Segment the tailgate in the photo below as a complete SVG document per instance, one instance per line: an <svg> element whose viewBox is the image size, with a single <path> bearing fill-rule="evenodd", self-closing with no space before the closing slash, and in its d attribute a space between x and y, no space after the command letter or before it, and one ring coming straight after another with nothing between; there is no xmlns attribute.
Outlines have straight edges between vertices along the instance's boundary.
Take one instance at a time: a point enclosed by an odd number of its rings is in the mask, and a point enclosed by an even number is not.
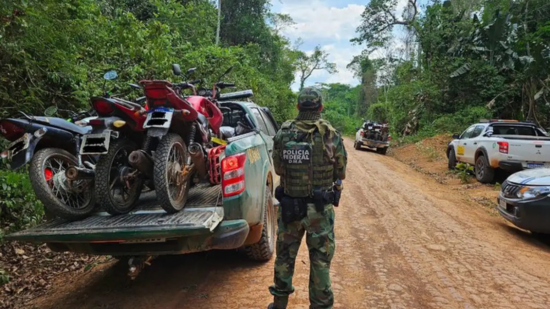
<svg viewBox="0 0 550 309"><path fill-rule="evenodd" d="M540 163L549 162L550 164L550 139L543 137L524 137L514 136L514 138L502 136L509 144L508 159L515 160L523 162L536 162Z"/></svg>
<svg viewBox="0 0 550 309"><path fill-rule="evenodd" d="M210 234L223 219L224 215L223 207L221 207L221 191L220 186L198 186L189 191L190 195L185 209L175 214L168 214L155 203L156 199L154 192L142 194L139 206L131 213L126 215L114 216L101 212L80 221L69 222L59 219L43 224L31 229L8 235L6 239L39 242L97 242L130 240L173 237L180 237L201 234Z"/></svg>

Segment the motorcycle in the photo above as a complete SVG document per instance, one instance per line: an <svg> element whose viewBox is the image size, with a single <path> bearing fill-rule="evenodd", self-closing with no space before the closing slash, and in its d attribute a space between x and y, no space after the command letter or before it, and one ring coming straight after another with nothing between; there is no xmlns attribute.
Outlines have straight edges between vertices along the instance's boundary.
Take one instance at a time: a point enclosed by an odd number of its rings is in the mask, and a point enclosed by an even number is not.
<svg viewBox="0 0 550 309"><path fill-rule="evenodd" d="M12 142L6 151L2 152L1 157L10 160L10 169L15 170L20 168L28 163L31 184L38 198L43 204L48 215L55 215L68 220L75 220L85 217L95 209L95 202L93 194L94 184L91 178L76 181L72 181L66 178L65 173L70 166L88 167L93 169L96 159L92 156L79 156L79 150L82 136L92 130L86 123L96 117L93 111L78 113L71 112L69 119L51 117L58 112L66 111L51 107L45 110L45 117L31 116L24 114L22 118L9 118L0 120L0 134L8 140Z"/></svg>
<svg viewBox="0 0 550 309"><path fill-rule="evenodd" d="M105 211L113 215L125 214L133 209L140 196L148 175L143 174L132 164L129 154L139 149L148 150L152 146L152 138L146 136L143 126L146 118L147 107L142 106L145 102L145 97L138 98L135 103L108 94L92 98L92 106L100 117L90 122L92 131L84 136L80 153L87 155L98 155L99 159L95 168L96 198ZM87 176L87 171L79 170L75 173L75 179ZM116 79L116 72L110 71L110 79ZM130 84L133 89L140 89L140 85ZM151 181L147 183L148 187L153 187Z"/></svg>
<svg viewBox="0 0 550 309"><path fill-rule="evenodd" d="M206 96L197 95L196 89L193 82L172 83L162 80L144 80L139 82L143 85L149 111L144 126L149 137L154 137L160 140L156 148L153 163L153 176L156 193L161 206L167 213L174 213L180 211L185 206L192 180L196 174L201 179L207 178L208 173L206 159L212 136L221 136L220 128L223 121L223 115L216 101ZM218 80L211 93L214 98L219 95L219 90L228 87L234 87L234 84L221 82L222 78L230 72L232 68L229 68ZM172 68L174 75L182 75L179 65L174 64ZM192 89L194 95L184 96L181 92L186 89ZM190 68L184 76L188 75L195 70Z"/></svg>

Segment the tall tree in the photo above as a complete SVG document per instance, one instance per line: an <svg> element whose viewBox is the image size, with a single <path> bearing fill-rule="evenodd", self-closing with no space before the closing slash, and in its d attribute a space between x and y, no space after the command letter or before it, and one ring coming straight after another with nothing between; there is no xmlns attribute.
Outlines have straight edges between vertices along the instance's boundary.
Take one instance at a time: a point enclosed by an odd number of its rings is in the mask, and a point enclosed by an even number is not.
<svg viewBox="0 0 550 309"><path fill-rule="evenodd" d="M337 73L338 71L335 63L329 62L328 58L329 54L325 51L322 50L320 46L316 46L312 54L308 55L304 52L298 52L297 63L297 67L300 80L300 90L303 89L306 81L314 72L320 70L324 70L331 74Z"/></svg>

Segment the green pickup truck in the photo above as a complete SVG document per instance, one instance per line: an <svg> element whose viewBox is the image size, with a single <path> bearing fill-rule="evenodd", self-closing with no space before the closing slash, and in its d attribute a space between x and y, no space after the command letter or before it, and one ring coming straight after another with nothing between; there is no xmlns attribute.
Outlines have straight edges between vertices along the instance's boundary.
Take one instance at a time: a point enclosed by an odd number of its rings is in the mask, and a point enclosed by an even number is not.
<svg viewBox="0 0 550 309"><path fill-rule="evenodd" d="M267 261L272 257L274 249L276 222L276 200L272 197L279 180L274 171L271 154L273 150L273 138L278 130L278 126L269 110L250 102L226 101L221 103L225 115L222 131L226 138L227 144L221 163L221 179L231 179L218 185L198 184L191 188L186 206L183 211L173 214L168 214L157 205L154 192L143 193L140 199L140 205L132 212L125 215L113 216L101 211L83 220L72 222L55 219L33 228L8 235L6 239L38 243L46 243L51 250L60 252L68 251L96 255L110 255L116 258L130 258L130 266L148 264L143 262L160 255L183 254L218 249L242 249L252 260ZM139 272L138 266L134 266L134 273Z"/></svg>

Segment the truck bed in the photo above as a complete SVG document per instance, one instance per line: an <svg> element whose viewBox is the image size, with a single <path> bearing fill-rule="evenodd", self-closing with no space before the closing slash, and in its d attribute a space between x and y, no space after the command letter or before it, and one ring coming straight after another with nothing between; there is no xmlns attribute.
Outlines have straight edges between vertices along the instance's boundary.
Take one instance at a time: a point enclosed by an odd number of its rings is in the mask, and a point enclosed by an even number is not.
<svg viewBox="0 0 550 309"><path fill-rule="evenodd" d="M57 219L40 225L36 227L9 235L5 238L16 240L43 242L86 242L117 240L121 239L128 240L149 237L162 237L178 235L188 235L191 231L195 233L207 230L212 231L223 218L223 212L221 192L221 186L212 186L208 184L201 184L190 189L188 201L184 210L174 214L167 214L156 202L156 196L154 192L142 193L138 206L129 214L116 216L112 216L105 212L100 211L82 220L70 222L61 219Z"/></svg>

